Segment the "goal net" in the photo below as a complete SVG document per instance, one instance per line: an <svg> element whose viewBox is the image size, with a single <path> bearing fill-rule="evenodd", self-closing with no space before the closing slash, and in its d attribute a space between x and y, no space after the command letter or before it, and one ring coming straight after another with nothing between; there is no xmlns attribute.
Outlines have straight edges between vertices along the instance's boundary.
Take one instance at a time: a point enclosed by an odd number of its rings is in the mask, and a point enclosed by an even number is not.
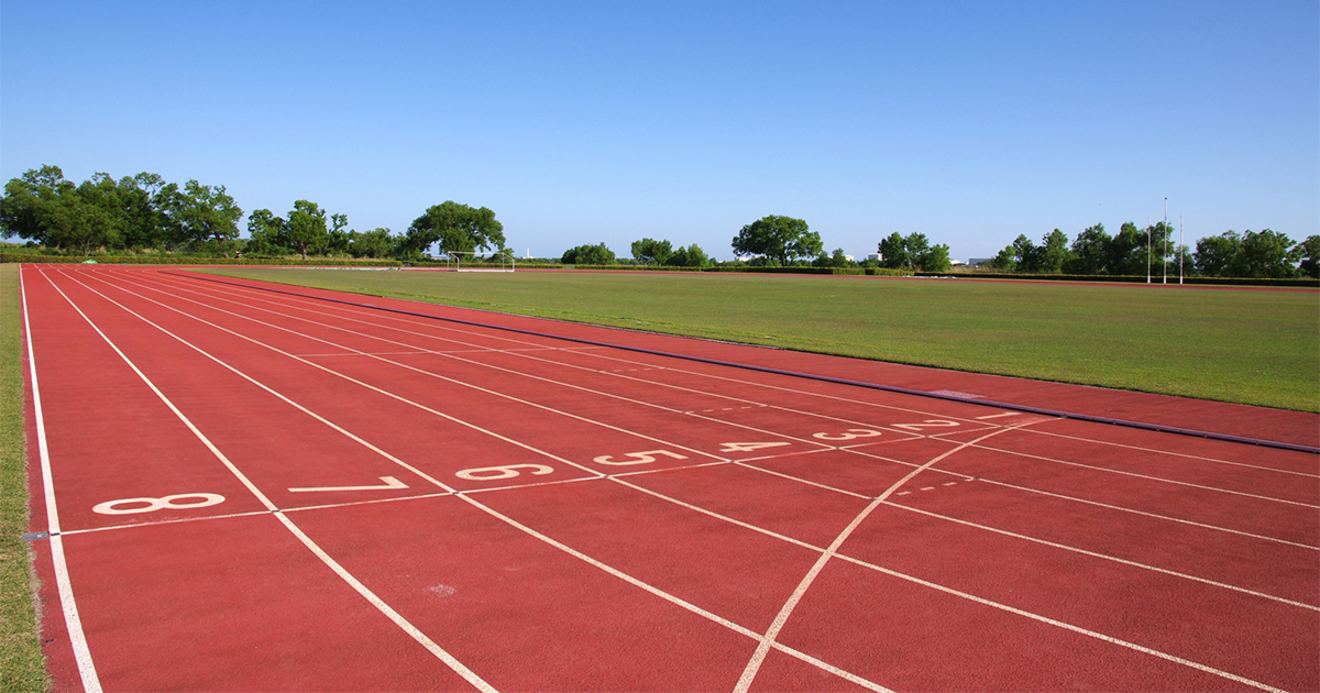
<svg viewBox="0 0 1320 693"><path fill-rule="evenodd" d="M462 272L515 272L515 259L507 253L502 251L449 251L444 254L446 265L446 270Z"/></svg>

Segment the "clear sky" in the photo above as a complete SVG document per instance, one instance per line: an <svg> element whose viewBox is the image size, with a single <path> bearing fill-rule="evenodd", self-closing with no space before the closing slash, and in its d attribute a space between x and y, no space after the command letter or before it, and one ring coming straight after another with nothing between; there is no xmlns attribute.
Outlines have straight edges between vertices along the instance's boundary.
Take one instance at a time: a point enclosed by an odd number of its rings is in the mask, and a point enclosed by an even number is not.
<svg viewBox="0 0 1320 693"><path fill-rule="evenodd" d="M1099 221L1113 234L1122 222L1163 218L1183 219L1187 242L1226 231L1271 228L1298 240L1320 231L1320 4L1313 0L1253 2L769 2L283 2L62 2L6 0L0 6L0 178L52 163L79 182L102 170L117 178L149 170L173 182L222 183L245 211L268 208L283 216L298 198L312 200L360 230L386 226L401 234L427 207L448 200L494 209L518 255L557 256L574 245L604 241L623 258L641 237L665 238L727 260L740 227L770 213L801 218L832 248L862 257L889 233L922 232L960 258L989 257L1022 233L1036 241L1056 227L1072 237Z"/></svg>

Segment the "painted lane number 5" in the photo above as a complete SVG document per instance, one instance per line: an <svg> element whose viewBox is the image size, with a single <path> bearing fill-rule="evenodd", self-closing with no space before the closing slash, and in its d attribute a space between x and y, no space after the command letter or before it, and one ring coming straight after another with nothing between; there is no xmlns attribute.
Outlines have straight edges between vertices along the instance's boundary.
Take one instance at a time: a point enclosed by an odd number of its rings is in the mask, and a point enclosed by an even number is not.
<svg viewBox="0 0 1320 693"><path fill-rule="evenodd" d="M625 460L615 461L611 455L598 456L594 458L594 462L605 465L618 466L627 466L652 463L661 455L680 460L689 459L685 456L666 450L655 450L649 451L628 453L624 454Z"/></svg>

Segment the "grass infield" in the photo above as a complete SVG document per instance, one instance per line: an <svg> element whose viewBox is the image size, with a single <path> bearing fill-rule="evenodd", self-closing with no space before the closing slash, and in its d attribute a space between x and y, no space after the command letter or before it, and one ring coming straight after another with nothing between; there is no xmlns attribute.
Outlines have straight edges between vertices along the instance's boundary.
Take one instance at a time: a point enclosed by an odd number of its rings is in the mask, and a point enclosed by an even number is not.
<svg viewBox="0 0 1320 693"><path fill-rule="evenodd" d="M49 688L37 634L31 589L28 546L20 538L28 529L28 502L23 417L22 338L18 264L2 264L0 268L0 691L43 691Z"/></svg>
<svg viewBox="0 0 1320 693"><path fill-rule="evenodd" d="M220 274L543 317L911 364L1150 392L1320 413L1320 292L1162 286L829 276L658 273L557 272L471 273L225 268Z"/></svg>

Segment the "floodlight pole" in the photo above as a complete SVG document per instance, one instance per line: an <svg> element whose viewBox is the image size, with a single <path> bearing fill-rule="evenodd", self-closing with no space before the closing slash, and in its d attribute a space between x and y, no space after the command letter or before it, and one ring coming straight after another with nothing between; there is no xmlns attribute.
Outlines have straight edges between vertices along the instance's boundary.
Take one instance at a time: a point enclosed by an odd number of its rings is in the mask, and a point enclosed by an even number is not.
<svg viewBox="0 0 1320 693"><path fill-rule="evenodd" d="M1148 251L1147 274L1147 285L1151 284L1151 275L1150 264L1152 257L1151 223L1148 215L1148 224L1147 228L1148 234Z"/></svg>

